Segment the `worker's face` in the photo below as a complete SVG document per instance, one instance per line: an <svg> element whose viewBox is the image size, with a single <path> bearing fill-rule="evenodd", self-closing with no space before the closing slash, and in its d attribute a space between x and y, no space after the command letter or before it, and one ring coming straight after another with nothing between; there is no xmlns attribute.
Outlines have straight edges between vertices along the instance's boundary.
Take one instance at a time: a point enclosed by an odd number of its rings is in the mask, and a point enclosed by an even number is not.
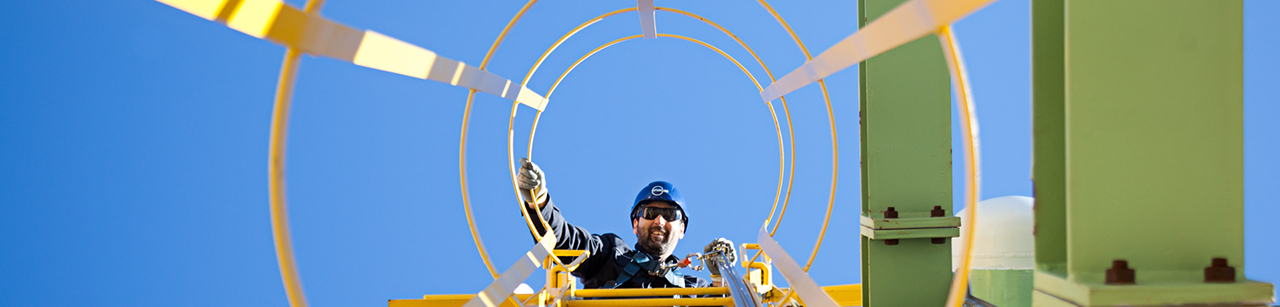
<svg viewBox="0 0 1280 307"><path fill-rule="evenodd" d="M637 236L639 246L648 252L663 257L670 255L674 250L677 244L678 240L683 238L684 225L681 219L677 218L673 221L669 221L661 216L657 216L651 219L647 219L642 215L637 219L633 220L633 231ZM658 201L642 205L640 211L645 207L670 208L676 208L665 202Z"/></svg>

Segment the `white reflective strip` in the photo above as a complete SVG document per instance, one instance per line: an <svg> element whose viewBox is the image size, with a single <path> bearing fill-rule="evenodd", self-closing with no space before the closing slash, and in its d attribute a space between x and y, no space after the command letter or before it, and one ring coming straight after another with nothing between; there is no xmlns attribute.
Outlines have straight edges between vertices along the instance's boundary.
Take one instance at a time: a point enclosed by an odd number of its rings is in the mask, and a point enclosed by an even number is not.
<svg viewBox="0 0 1280 307"><path fill-rule="evenodd" d="M389 37L373 31L366 31L352 62L357 65L423 79L427 78L427 73L431 71L438 56L432 51Z"/></svg>
<svg viewBox="0 0 1280 307"><path fill-rule="evenodd" d="M766 231L768 223L766 222L758 234L758 244L765 253L774 260L772 264L780 271L791 287L799 296L806 307L838 307L840 306L818 285L809 276L782 248Z"/></svg>
<svg viewBox="0 0 1280 307"><path fill-rule="evenodd" d="M366 35L365 31L358 30L323 18L308 18L305 33L299 47L308 53L316 55L329 57L349 62L354 62L357 53Z"/></svg>
<svg viewBox="0 0 1280 307"><path fill-rule="evenodd" d="M645 39L652 39L656 38L656 27L653 0L637 0L637 6L643 35Z"/></svg>
<svg viewBox="0 0 1280 307"><path fill-rule="evenodd" d="M767 102L778 98L865 60L934 32L944 25L950 24L996 0L912 0L897 7L823 52L816 57L776 81L761 92L762 99Z"/></svg>
<svg viewBox="0 0 1280 307"><path fill-rule="evenodd" d="M458 62L448 58L442 57L436 57L433 64L425 79L453 85L452 84L453 77L457 69Z"/></svg>
<svg viewBox="0 0 1280 307"><path fill-rule="evenodd" d="M277 0L243 0L235 12L230 18L227 23L228 27L258 38L264 38L275 21L278 12L284 4Z"/></svg>
<svg viewBox="0 0 1280 307"><path fill-rule="evenodd" d="M544 98L526 87L521 87L519 91L518 96L514 100L527 105L534 108L538 110L544 110L548 100Z"/></svg>
<svg viewBox="0 0 1280 307"><path fill-rule="evenodd" d="M453 73L452 78L449 82L452 85L457 86L459 81L462 77L464 68L469 67L463 62L459 61Z"/></svg>
<svg viewBox="0 0 1280 307"><path fill-rule="evenodd" d="M463 307L497 307L514 293L515 289L537 269L541 266L542 260L551 255L555 240L554 234L545 236L528 252L487 287L466 303Z"/></svg>

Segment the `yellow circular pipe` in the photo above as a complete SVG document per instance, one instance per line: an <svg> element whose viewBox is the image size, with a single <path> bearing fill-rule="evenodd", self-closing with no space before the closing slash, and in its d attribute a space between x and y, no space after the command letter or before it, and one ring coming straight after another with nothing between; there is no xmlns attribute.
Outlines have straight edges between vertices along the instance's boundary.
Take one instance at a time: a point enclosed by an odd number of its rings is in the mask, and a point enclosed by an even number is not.
<svg viewBox="0 0 1280 307"><path fill-rule="evenodd" d="M697 19L714 27L732 38L737 42L753 56L762 67L772 82L777 80L769 69L758 55L744 42L734 34L725 28L705 18L698 15L680 10L662 7L656 7L655 10L672 12ZM784 96L780 98L784 108L784 112L788 125L788 130L791 150L790 155L790 172L787 176L786 196L783 200L783 207L785 208L789 202L794 181L794 177L796 158L795 136L789 109ZM782 190L783 168L784 170L783 161L780 161L779 170L779 183L777 192L780 196ZM777 194L775 200L768 217L766 223L771 221L777 208L778 200ZM782 150L781 138L779 146L780 156L783 156ZM783 216L779 216L779 224ZM774 231L776 232L777 226L775 225Z"/></svg>
<svg viewBox="0 0 1280 307"><path fill-rule="evenodd" d="M823 79L818 81L822 90L828 113L832 140L832 178L828 206L820 233L816 241L814 249L803 270L808 271L813 263L819 250L826 232L834 206L834 200L836 192L838 175L839 156L837 132L835 124L834 114L827 88ZM780 24L791 36L801 50L805 55L807 60L812 60L812 56L802 42L796 33L774 9L764 0L757 0ZM781 214L785 214L786 208L785 203L783 210L779 217L779 221L770 234L771 236L776 232L781 221Z"/></svg>
<svg viewBox="0 0 1280 307"><path fill-rule="evenodd" d="M600 51L608 47L616 44L622 42L643 37L643 35L633 35L611 41L596 48L581 57L562 73L546 94L549 100L558 86L571 71L588 58ZM668 37L680 39L696 43L715 51L738 66L753 82L757 86L758 90L763 90L763 88L752 74L738 61L721 50L707 43L688 37L677 35L658 33L657 37ZM513 104L513 110L508 132L509 140L509 148L508 153L511 154L513 144L511 141L512 125L514 118L515 110L519 104ZM532 233L536 236L542 236L533 227L532 219L526 214L524 217ZM776 128L778 124L776 113L771 104L768 104ZM547 224L539 215L538 219L545 228ZM781 141L781 135L779 131L778 137ZM536 127L537 122L533 123ZM521 212L525 212L522 208Z"/></svg>
<svg viewBox="0 0 1280 307"><path fill-rule="evenodd" d="M726 53L712 45L706 43L699 40L680 35L659 33L658 32L657 37L667 37L680 39L696 43L715 51L738 66L742 71L750 77L759 90L763 90L763 88L752 74L738 61ZM625 41L643 37L643 35L634 35L615 40L598 47L582 57L567 69L557 80L548 92L546 96L550 97L563 79L570 72L581 62L597 52L609 46Z"/></svg>
<svg viewBox="0 0 1280 307"><path fill-rule="evenodd" d="M512 183L513 191L517 199L517 203L521 206L520 211L529 229L535 238L544 235L538 233L531 217L527 215L525 210L522 205L524 201L519 191L514 163L515 161L513 150L513 131L514 119L518 110L519 103L513 101L508 128L508 157L509 175ZM521 84L522 88L526 87L532 76L540 67L547 57L565 41L587 27L608 17L623 13L638 10L634 7L618 10L598 16L581 24L563 35L546 50L539 58L527 73ZM534 131L531 129L529 151L526 157L532 159L532 138ZM544 229L549 229L546 222L541 216L537 216L540 224L544 225ZM538 110L535 120L534 128L539 119L542 111Z"/></svg>
<svg viewBox="0 0 1280 307"><path fill-rule="evenodd" d="M484 247L483 242L475 226L469 200L468 186L466 172L466 147L469 115L476 91L473 89L469 91L462 122L459 151L459 167L460 183L464 210L473 240L484 263L493 278L496 279L500 276L493 266ZM485 69L496 50L515 23L538 1L530 0L509 22L494 42L478 68Z"/></svg>
<svg viewBox="0 0 1280 307"><path fill-rule="evenodd" d="M273 111L269 152L269 196L273 238L279 269L288 299L292 306L307 306L298 275L293 253L288 223L284 183L285 149L290 102L300 54L297 49L289 48L286 53L279 78Z"/></svg>
<svg viewBox="0 0 1280 307"><path fill-rule="evenodd" d="M285 181L285 159L288 122L293 89L302 52L298 48L290 47L286 51L278 80L274 102L269 145L268 173L269 185L269 203L273 240L277 258L277 263L288 300L291 305L297 307L308 306L297 270L288 223ZM315 14L323 6L324 0L311 0L303 7L306 14Z"/></svg>
<svg viewBox="0 0 1280 307"><path fill-rule="evenodd" d="M968 286L968 276L971 262L975 221L980 193L980 171L978 126L967 74L958 44L955 39L950 24L940 28L936 35L941 41L944 53L953 82L955 90L960 91L956 101L961 120L963 147L965 154L966 178L966 220L969 222L964 225L964 244L961 251L962 257L951 285L946 306L955 307L962 307Z"/></svg>
<svg viewBox="0 0 1280 307"><path fill-rule="evenodd" d="M526 85L548 55L552 52L566 40L584 28L610 16L618 14L638 10L634 7L619 10L601 15L586 22L576 27L556 41L552 46L541 55L539 59L526 75L522 85ZM716 28L736 41L753 56L769 76L771 81L775 80L771 71L758 55L744 42L734 34L723 27L701 16L680 10L656 6L655 10L672 12L694 18ZM508 150L509 172L518 203L523 201L518 189L514 164L513 143L513 124L519 105L513 102L508 131ZM789 199L792 185L794 181L795 149L795 143L794 132L788 106L784 96L781 100L784 107L784 111L788 124L788 129L791 146L791 175L787 185L787 196L783 206ZM779 147L779 181L777 193L769 217L772 218L774 212L777 208L778 199L781 194L782 184L786 158L783 149L780 127L776 120L776 116L770 103L771 112L774 116L775 126L778 133ZM526 157L532 158L532 150L533 140L542 112L540 109L535 116L534 122L531 128ZM532 219L525 214L525 220L534 236L539 236L535 229ZM538 217L539 221L545 226L545 221ZM591 52L593 53L606 46L602 46Z"/></svg>

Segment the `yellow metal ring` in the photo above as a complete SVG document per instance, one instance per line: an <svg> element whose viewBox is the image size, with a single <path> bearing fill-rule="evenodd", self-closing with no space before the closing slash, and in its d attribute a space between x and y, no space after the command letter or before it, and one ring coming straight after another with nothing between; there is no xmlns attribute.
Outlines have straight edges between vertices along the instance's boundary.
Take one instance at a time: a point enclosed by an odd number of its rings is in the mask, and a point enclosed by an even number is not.
<svg viewBox="0 0 1280 307"><path fill-rule="evenodd" d="M838 141L834 115L828 91L824 80L817 80L822 90L828 113L831 133L832 145L832 176L828 207L824 218L824 222L812 253L804 268L807 272L813 263L819 250L829 224L830 219L834 206L834 200L837 186L839 158ZM813 58L798 36L795 32L775 10L764 0L757 0L780 24L791 36L809 61ZM780 214L778 223L770 234L771 236L776 232L778 227L781 222L781 216ZM785 215L786 208L785 203L781 214Z"/></svg>
<svg viewBox="0 0 1280 307"><path fill-rule="evenodd" d="M529 229L535 238L542 235L537 232L532 219L525 211L522 204L524 200L519 192L514 164L515 160L513 150L513 131L514 119L517 113L518 108L518 104L512 105L508 127L508 161L509 173L512 184L514 194L516 195L517 204L522 207L520 211ZM527 73L522 82L522 87L526 87L532 76L538 69L548 56L555 50L565 41L587 27L608 17L623 13L638 10L634 7L618 10L598 16L579 25L565 34L555 42L544 52ZM529 149L526 157L532 160L532 149L533 135L536 131L536 123L540 120L541 110L539 110L535 119L533 129L531 129L529 141ZM544 229L549 229L545 220L540 216L538 216L539 223L544 225Z"/></svg>
<svg viewBox="0 0 1280 307"><path fill-rule="evenodd" d="M292 247L288 223L285 182L285 146L287 138L287 126L293 89L301 51L289 46L284 57L277 86L274 104L269 149L269 198L273 239L279 268L287 297L291 305L297 307L307 306L304 292L298 275ZM308 14L315 14L323 5L324 0L310 0L303 10Z"/></svg>
<svg viewBox="0 0 1280 307"><path fill-rule="evenodd" d="M526 86L532 76L548 56L566 40L585 28L605 18L618 14L638 10L633 7L607 13L587 21L571 30L559 39L541 55L539 59L526 75L521 86ZM654 7L659 11L667 11L688 16L708 24L718 29L736 41L754 57L772 81L774 77L769 68L751 48L734 34L721 26L701 16L691 13L676 9L661 7ZM518 188L514 163L515 159L513 152L513 124L518 108L518 104L513 104L508 129L508 150L509 172L512 182L514 193L519 204L522 200ZM769 216L771 219L777 207L777 203L782 190L782 184L786 158L783 149L780 127L776 120L776 115L770 104L771 112L774 116L775 125L779 140L779 180L777 193ZM787 200L789 200L792 185L794 181L795 151L795 141L792 123L785 97L781 98L788 125L788 130L791 147L791 175L787 185ZM531 128L526 157L532 159L532 151L533 141L542 111L538 110ZM534 236L539 236L534 227L534 223L531 218L524 215L527 225ZM538 217L539 221L545 225L545 221ZM551 90L553 92L556 86L553 86ZM591 51L592 54L600 49ZM557 80L556 85L561 81Z"/></svg>
<svg viewBox="0 0 1280 307"><path fill-rule="evenodd" d="M462 120L459 150L459 170L461 191L464 209L471 234L483 262L493 278L497 279L500 275L495 270L484 247L483 242L475 226L469 200L468 186L466 174L466 149L469 115L476 91L474 89L469 92ZM530 0L512 19L502 31L489 50L478 68L485 69L496 50L510 30L522 17L538 0Z"/></svg>
<svg viewBox="0 0 1280 307"><path fill-rule="evenodd" d="M643 35L634 35L625 37L609 42L594 49L580 58L562 73L557 80L548 91L546 97L550 97L563 79L579 64L596 53L608 47L616 44L622 42L643 37ZM657 33L657 37L667 37L676 38L696 43L715 51L738 66L753 82L759 89L763 90L757 79L739 62L721 50L707 43L691 38L678 35ZM517 103L512 106L513 110L508 133L509 137L508 152L510 156L513 145L511 141L511 129L516 109L520 105ZM525 218L531 231L536 236L542 236L533 227L533 223L530 217L525 214ZM772 104L767 104L768 106L776 127L780 127ZM541 216L537 216L540 223L546 227L547 223ZM781 142L781 136L780 129L778 133L779 142ZM537 121L535 119L534 126L536 130ZM517 194L518 201L520 200L519 192ZM527 211L521 210L522 213Z"/></svg>
<svg viewBox="0 0 1280 307"><path fill-rule="evenodd" d="M965 153L966 179L966 223L962 232L965 234L961 255L963 255L951 285L946 306L959 307L963 304L966 291L968 287L968 275L971 262L974 231L976 214L980 192L980 172L978 126L967 74L958 44L955 39L950 25L945 25L935 34L940 40L953 82L955 90L959 91L957 106L962 123L962 134Z"/></svg>

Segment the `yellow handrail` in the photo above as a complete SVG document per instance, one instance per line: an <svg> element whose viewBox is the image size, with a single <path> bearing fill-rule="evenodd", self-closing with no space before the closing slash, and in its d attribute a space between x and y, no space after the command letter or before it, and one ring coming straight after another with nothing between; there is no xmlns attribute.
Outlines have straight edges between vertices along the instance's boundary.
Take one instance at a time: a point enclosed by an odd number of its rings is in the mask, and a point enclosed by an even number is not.
<svg viewBox="0 0 1280 307"><path fill-rule="evenodd" d="M671 298L627 299L589 300L573 300L563 301L564 306L571 307L645 307L668 306L734 306L734 301L732 297L711 297L709 298L683 298L679 299Z"/></svg>
<svg viewBox="0 0 1280 307"><path fill-rule="evenodd" d="M722 295L729 294L730 290L726 287L704 287L700 288L663 288L641 289L579 289L574 291L573 296L583 298L623 297L645 297L683 295Z"/></svg>

